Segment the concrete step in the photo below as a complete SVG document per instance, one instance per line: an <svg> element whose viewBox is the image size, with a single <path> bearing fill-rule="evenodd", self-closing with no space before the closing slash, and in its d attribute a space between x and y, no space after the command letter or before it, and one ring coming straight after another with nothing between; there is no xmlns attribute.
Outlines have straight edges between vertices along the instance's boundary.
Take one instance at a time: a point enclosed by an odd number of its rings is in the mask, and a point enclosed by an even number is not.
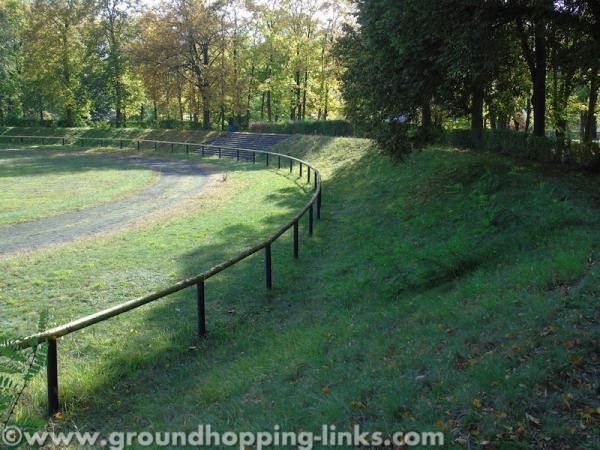
<svg viewBox="0 0 600 450"><path fill-rule="evenodd" d="M227 147L242 148L258 150L265 150L289 138L291 135L255 133L231 132L224 132L218 136L207 141L207 144L227 146Z"/></svg>

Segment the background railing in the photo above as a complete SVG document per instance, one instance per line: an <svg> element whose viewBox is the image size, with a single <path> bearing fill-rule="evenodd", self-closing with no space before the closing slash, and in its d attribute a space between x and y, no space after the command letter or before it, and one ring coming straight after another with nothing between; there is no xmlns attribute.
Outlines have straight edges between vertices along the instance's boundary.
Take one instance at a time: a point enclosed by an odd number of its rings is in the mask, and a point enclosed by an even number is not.
<svg viewBox="0 0 600 450"><path fill-rule="evenodd" d="M167 147L172 152L179 148L184 148L187 153L196 152L202 155L234 158L238 161L245 160L257 164L257 155L267 167L277 164L278 170L287 167L291 174L298 165L299 176L303 176L304 168L306 173L307 183L313 182L313 193L308 203L287 222L265 239L253 246L193 277L184 279L166 288L74 320L28 337L16 343L19 348L28 348L32 342L39 344L47 342L47 378L48 412L51 416L60 410L58 387L58 354L57 343L58 339L70 334L190 287L195 287L197 291L197 314L198 336L203 338L206 334L205 281L239 262L264 249L264 261L265 283L267 289L272 289L272 262L271 245L288 230L293 229L293 258L299 258L299 222L308 212L308 232L312 237L314 221L313 217L316 209L316 218L320 220L322 189L320 172L309 163L293 156L268 151L182 142L135 139L37 136L20 136L0 135L0 141L24 144L32 143L86 146L96 144L103 146L108 143L117 143L120 148L132 147L140 149L149 145L156 150Z"/></svg>

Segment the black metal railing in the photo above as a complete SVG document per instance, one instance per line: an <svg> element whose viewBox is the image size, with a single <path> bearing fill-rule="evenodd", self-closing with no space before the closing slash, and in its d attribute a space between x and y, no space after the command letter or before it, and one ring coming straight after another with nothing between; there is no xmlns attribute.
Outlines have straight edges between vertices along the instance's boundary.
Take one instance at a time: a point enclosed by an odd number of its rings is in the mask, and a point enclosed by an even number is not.
<svg viewBox="0 0 600 450"><path fill-rule="evenodd" d="M118 143L119 148L133 147L139 149L149 144L156 150L166 147L173 152L178 148L184 148L186 153L197 152L203 156L229 157L238 160L251 160L253 164L257 164L257 155L264 156L265 166L270 167L272 157L277 159L277 170L282 168L282 161L288 161L290 174L294 171L295 162L298 166L299 176L303 176L305 167L307 183L311 184L312 171L313 193L308 203L287 222L265 239L253 246L195 276L184 279L166 288L97 312L41 332L18 341L16 345L21 348L29 347L31 342L47 343L47 379L48 411L51 416L60 410L58 387L58 353L57 342L62 337L155 301L190 287L197 287L197 307L198 337L206 336L205 281L239 262L264 249L265 283L267 289L272 289L272 264L271 245L289 229L293 229L293 258L299 258L299 222L308 212L308 232L311 237L313 233L313 218L316 208L316 218L320 220L322 191L321 178L319 171L309 163L293 156L267 151L206 144L137 139L40 136L22 136L0 135L0 140L7 140L21 144L32 143L48 144L54 142L63 146L74 144L82 146L95 143L103 146L107 143Z"/></svg>

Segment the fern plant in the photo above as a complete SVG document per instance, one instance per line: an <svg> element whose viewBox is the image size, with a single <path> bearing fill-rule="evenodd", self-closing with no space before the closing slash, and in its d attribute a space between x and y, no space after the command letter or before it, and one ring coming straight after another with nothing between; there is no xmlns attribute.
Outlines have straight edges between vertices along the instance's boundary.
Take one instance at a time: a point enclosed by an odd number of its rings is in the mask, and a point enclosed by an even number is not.
<svg viewBox="0 0 600 450"><path fill-rule="evenodd" d="M41 344L35 337L27 341L28 348L23 349L16 339L5 336L0 336L0 434L14 418L15 410L31 380L45 367L46 359L46 346ZM46 329L48 318L44 311L39 317L38 330Z"/></svg>

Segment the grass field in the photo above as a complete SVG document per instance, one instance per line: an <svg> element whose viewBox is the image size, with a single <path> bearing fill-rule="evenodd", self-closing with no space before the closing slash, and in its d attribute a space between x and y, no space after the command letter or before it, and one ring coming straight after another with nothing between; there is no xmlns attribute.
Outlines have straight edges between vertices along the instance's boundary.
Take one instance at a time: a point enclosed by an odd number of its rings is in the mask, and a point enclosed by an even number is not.
<svg viewBox="0 0 600 450"><path fill-rule="evenodd" d="M61 394L66 416L55 424L61 429L99 430L194 430L200 422L221 430L259 430L263 429L318 430L324 422L345 430L359 422L365 430L443 430L451 448L595 448L598 438L598 318L600 217L597 178L523 166L500 157L433 147L417 154L401 165L375 152L368 141L348 138L295 137L281 149L314 162L324 174L323 218L310 242L303 229L299 262L292 261L289 235L273 247L274 290L264 292L261 255L250 259L207 283L208 338L198 342L195 337L194 294L192 290L65 338L59 344ZM216 160L230 171L228 181L214 191L197 213L185 208L181 215L106 238L0 262L3 320L16 330L26 329L43 306L49 308L55 324L133 297L210 266L272 230L306 199L288 177ZM19 413L25 417L44 414L44 380L37 379Z"/></svg>
<svg viewBox="0 0 600 450"><path fill-rule="evenodd" d="M3 152L0 156L0 225L19 222L57 214L114 200L124 197L156 180L157 174L148 169L109 160L95 160L92 168L87 160L66 154L54 154L41 155L12 152Z"/></svg>

